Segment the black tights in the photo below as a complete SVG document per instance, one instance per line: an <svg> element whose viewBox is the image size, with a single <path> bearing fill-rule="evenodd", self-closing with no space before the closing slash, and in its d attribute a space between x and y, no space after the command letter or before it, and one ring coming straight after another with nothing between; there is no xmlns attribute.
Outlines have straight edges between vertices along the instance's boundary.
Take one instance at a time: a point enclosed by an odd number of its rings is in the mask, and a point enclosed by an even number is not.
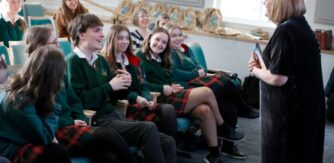
<svg viewBox="0 0 334 163"><path fill-rule="evenodd" d="M52 144L45 146L43 153L36 159L35 163L71 163L70 156L70 155L67 148L61 145L52 143Z"/></svg>
<svg viewBox="0 0 334 163"><path fill-rule="evenodd" d="M127 144L122 138L113 128L109 127L103 127L96 129L92 135L91 139L90 139L81 146L75 146L71 148L70 147L70 151L71 155L78 156L88 156L91 160L93 163L110 162L114 162L129 163L136 162L133 155L130 152L130 150Z"/></svg>
<svg viewBox="0 0 334 163"><path fill-rule="evenodd" d="M176 124L176 114L174 106L170 104L160 104L158 109L157 110L157 115L161 118L159 123L158 121L157 125L158 129L163 133L168 135L174 138L176 137Z"/></svg>

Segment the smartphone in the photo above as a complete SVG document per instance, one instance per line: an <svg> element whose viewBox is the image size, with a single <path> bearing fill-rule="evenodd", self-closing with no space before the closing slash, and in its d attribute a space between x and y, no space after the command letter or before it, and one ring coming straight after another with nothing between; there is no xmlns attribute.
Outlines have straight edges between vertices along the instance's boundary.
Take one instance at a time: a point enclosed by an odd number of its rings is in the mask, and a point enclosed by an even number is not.
<svg viewBox="0 0 334 163"><path fill-rule="evenodd" d="M265 65L262 57L262 50L259 44L260 43L256 43L253 51L256 55L258 59L258 61L259 61L261 65Z"/></svg>

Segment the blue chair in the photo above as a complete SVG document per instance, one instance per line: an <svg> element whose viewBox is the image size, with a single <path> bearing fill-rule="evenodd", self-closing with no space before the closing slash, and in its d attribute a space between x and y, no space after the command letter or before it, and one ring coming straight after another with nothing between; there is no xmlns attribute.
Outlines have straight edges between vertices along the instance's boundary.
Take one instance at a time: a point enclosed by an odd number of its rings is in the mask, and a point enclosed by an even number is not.
<svg viewBox="0 0 334 163"><path fill-rule="evenodd" d="M65 57L72 52L72 47L70 41L69 42L68 38L58 38L59 43L60 47L63 52Z"/></svg>
<svg viewBox="0 0 334 163"><path fill-rule="evenodd" d="M193 53L194 57L197 62L199 62L200 65L203 66L204 69L207 70L208 70L205 57L204 54L204 53L201 46L197 43L192 43L194 44L190 44L189 47Z"/></svg>
<svg viewBox="0 0 334 163"><path fill-rule="evenodd" d="M25 50L26 45L25 45L24 41L9 41L9 44L10 54L12 58L11 64L13 65L17 65L24 64L27 58Z"/></svg>
<svg viewBox="0 0 334 163"><path fill-rule="evenodd" d="M28 16L45 16L43 7L42 7L41 3L29 3L25 2L25 4L24 2L22 6L24 17L26 22L28 22Z"/></svg>
<svg viewBox="0 0 334 163"><path fill-rule="evenodd" d="M5 46L4 46L3 42L0 42L0 55L4 55L6 63L8 66L10 63L10 61L7 47Z"/></svg>
<svg viewBox="0 0 334 163"><path fill-rule="evenodd" d="M57 30L55 29L55 25L53 21L52 17L46 16L28 16L28 23L29 27L38 26L48 26L52 27L53 30Z"/></svg>

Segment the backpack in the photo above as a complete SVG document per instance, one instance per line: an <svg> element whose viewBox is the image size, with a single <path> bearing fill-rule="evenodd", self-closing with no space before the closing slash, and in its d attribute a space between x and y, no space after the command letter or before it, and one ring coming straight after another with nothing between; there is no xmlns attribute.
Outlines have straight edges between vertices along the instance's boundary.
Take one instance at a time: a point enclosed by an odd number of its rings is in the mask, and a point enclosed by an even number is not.
<svg viewBox="0 0 334 163"><path fill-rule="evenodd" d="M259 94L260 96L259 89L259 79L253 76L248 76L247 78L246 76L243 84L242 87L242 96L243 98L247 103L255 108L259 108Z"/></svg>

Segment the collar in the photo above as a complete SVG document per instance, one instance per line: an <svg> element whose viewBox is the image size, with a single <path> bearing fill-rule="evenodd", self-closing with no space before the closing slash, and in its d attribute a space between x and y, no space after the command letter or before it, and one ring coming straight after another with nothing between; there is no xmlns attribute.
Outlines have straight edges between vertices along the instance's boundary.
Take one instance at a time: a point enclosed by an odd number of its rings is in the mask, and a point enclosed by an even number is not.
<svg viewBox="0 0 334 163"><path fill-rule="evenodd" d="M116 55L116 62L121 64L122 65L129 65L129 61L127 57L123 52L122 54L118 55Z"/></svg>
<svg viewBox="0 0 334 163"><path fill-rule="evenodd" d="M1 13L1 17L6 21L4 22L11 22L11 21L7 14L3 13ZM14 23L19 19L21 18L18 14L14 16Z"/></svg>
<svg viewBox="0 0 334 163"><path fill-rule="evenodd" d="M94 66L95 61L98 59L98 56L96 52L93 53L93 57L92 58L88 58L78 47L75 47L73 50L74 54L75 52L79 58L81 58L86 59L89 64L93 66Z"/></svg>
<svg viewBox="0 0 334 163"><path fill-rule="evenodd" d="M161 63L161 59L160 55L156 55L158 56L156 58L151 52L150 54L152 59L159 63Z"/></svg>

